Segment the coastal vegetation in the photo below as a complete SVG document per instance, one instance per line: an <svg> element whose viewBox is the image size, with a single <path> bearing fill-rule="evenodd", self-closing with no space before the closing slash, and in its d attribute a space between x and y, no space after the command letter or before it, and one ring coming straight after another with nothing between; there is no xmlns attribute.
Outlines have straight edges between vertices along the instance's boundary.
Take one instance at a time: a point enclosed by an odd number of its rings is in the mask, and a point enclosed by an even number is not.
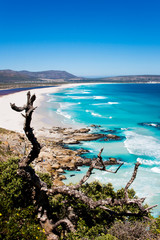
<svg viewBox="0 0 160 240"><path fill-rule="evenodd" d="M24 131L30 143L28 143L24 136L18 136L17 141L21 147L13 151L9 140L4 142L0 142L1 157L0 168L1 173L0 188L0 207L1 211L0 216L0 238L5 239L86 239L107 240L128 239L132 240L137 239L159 239L160 235L160 218L155 219L151 216L150 211L154 206L150 207L144 204L144 198L138 198L134 190L129 188L135 179L140 164L136 163L131 177L124 188L115 192L111 183L102 185L100 182L94 182L89 184L86 182L95 169L102 171L108 171L107 166L113 164L117 165L116 173L123 164L114 159L104 164L101 155L103 149L100 150L98 156L89 163L89 168L86 174L77 185L65 185L57 186L52 175L55 171L52 174L35 172L33 168L35 159L40 155L41 145L34 135L31 125L32 115L35 109L33 105L36 97L28 92L26 105L18 108L15 104L11 104L12 109L19 112L26 111L23 116L25 120ZM8 135L16 140L16 134L0 128L0 135ZM71 140L77 140L77 136L74 131L75 138ZM86 129L80 131L86 134ZM90 140L92 135L89 135Z"/></svg>

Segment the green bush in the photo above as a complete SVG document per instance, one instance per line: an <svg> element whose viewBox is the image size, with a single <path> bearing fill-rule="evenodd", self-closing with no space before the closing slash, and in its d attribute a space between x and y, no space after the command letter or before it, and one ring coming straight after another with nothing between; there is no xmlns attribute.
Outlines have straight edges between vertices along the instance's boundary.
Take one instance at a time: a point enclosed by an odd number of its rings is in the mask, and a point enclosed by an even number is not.
<svg viewBox="0 0 160 240"><path fill-rule="evenodd" d="M150 229L150 225L145 222L136 221L132 222L127 221L125 222L117 221L119 222L115 222L111 228L110 228L108 232L112 235L116 237L120 240L135 240L139 239L144 240L151 240L158 239L156 235L154 235Z"/></svg>
<svg viewBox="0 0 160 240"><path fill-rule="evenodd" d="M109 234L105 234L107 235L103 235L95 238L95 240L117 240L119 239Z"/></svg>
<svg viewBox="0 0 160 240"><path fill-rule="evenodd" d="M72 240L118 240L159 239L160 233L160 217L156 219L153 219L153 223L146 225L139 216L139 219L112 214L97 207L96 209L91 209L81 201L73 197L60 194L57 194L48 198L51 206L51 215L55 222L68 216L70 206L73 212L72 221L76 229L76 233L68 233L67 231L63 231L63 227L59 226L56 230L61 239ZM0 181L0 239L9 240L33 240L37 239L42 240L46 239L44 231L40 226L37 219L37 213L32 201L33 197L32 195L33 191L32 187L29 182L24 179L17 174L18 164L18 159L13 158L6 162L0 162L0 170L1 174ZM83 185L80 190L90 197L95 200L110 198L113 200L116 198L124 198L124 188L115 192L111 183L103 185L98 182ZM130 211L138 211L138 209L135 205L129 206L124 205L120 207L111 207L111 209L119 212L127 210ZM49 188L51 185L51 180L49 175L38 173L41 179L47 183ZM129 198L136 197L133 188L129 192Z"/></svg>
<svg viewBox="0 0 160 240"><path fill-rule="evenodd" d="M0 181L0 239L9 240L33 240L38 239L42 240L46 239L43 228L42 230L37 221L36 213L35 209L32 203L32 188L30 184L23 179L17 174L18 164L18 159L13 158L6 162L0 162L0 170L1 174Z"/></svg>

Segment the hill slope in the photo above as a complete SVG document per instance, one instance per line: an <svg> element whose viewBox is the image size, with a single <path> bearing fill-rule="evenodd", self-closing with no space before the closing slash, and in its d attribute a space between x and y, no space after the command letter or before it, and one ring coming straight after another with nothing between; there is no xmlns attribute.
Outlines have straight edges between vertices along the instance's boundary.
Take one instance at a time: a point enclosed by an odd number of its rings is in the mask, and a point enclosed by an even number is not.
<svg viewBox="0 0 160 240"><path fill-rule="evenodd" d="M38 72L21 71L5 70L0 70L0 83L11 83L28 82L34 82L46 80L51 80L62 79L63 81L67 81L72 78L76 78L76 76L65 71L58 71L54 70Z"/></svg>
<svg viewBox="0 0 160 240"><path fill-rule="evenodd" d="M75 78L76 76L65 71L51 70L47 71L36 72L24 71L20 71L20 73L22 73L24 75L31 77L33 77L41 79L66 79Z"/></svg>

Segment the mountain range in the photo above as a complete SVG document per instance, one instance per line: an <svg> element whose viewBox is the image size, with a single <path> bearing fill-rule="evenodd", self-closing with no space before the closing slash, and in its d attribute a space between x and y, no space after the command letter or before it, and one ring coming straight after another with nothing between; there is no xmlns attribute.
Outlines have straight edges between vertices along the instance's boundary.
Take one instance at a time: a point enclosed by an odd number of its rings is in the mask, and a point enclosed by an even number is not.
<svg viewBox="0 0 160 240"><path fill-rule="evenodd" d="M160 83L160 75L139 75L119 76L108 77L98 78L86 78L78 77L66 71L53 70L43 71L34 72L23 70L24 71L4 70L0 70L0 84L4 84L27 83L41 83L45 84L52 83L79 82L103 82L114 83L112 82L119 83L145 83L156 82Z"/></svg>
<svg viewBox="0 0 160 240"><path fill-rule="evenodd" d="M76 76L65 71L61 71L53 70L36 72L32 72L24 70L22 71L4 70L0 70L0 83L12 83L25 82L50 81L48 80L59 81L67 81L71 79L77 79L77 77Z"/></svg>

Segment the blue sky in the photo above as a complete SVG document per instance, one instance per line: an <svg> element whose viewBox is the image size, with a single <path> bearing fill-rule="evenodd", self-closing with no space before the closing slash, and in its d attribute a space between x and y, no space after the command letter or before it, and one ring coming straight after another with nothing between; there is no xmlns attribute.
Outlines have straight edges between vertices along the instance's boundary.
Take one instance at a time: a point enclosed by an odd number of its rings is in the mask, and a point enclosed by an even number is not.
<svg viewBox="0 0 160 240"><path fill-rule="evenodd" d="M1 0L0 5L0 69L27 70L33 71L50 70L65 70L78 76L103 76L141 74L160 74L160 0L145 0L85 0L31 0L26 1L14 0Z"/></svg>

